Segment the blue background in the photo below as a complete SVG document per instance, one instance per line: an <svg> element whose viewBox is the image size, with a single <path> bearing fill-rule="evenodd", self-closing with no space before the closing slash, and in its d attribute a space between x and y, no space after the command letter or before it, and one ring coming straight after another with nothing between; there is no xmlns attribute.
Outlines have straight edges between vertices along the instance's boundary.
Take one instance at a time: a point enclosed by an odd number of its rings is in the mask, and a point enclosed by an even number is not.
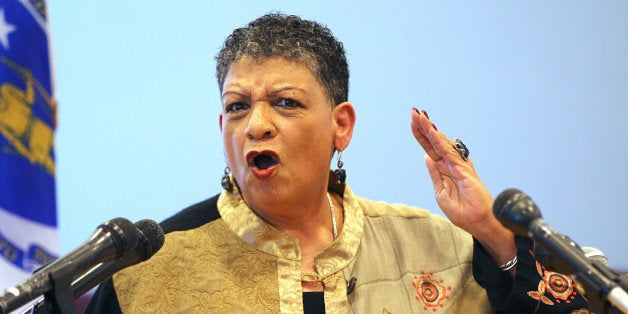
<svg viewBox="0 0 628 314"><path fill-rule="evenodd" d="M628 1L581 1L483 2L436 1L432 2L318 1L306 4L292 1L133 1L125 2L87 1L80 2L50 1L49 8L52 36L54 75L59 106L59 125L56 135L57 177L61 254L69 251L87 239L99 223L115 217L161 220L187 206L218 193L224 164L218 121L220 99L215 81L213 57L227 35L234 29L273 9L323 22L345 44L351 71L350 101L356 106L358 118L353 141L343 155L350 185L357 194L373 199L412 204L438 212L422 152L409 131L411 107L427 110L441 131L465 141L479 173L495 197L506 188L519 188L535 199L548 223L583 246L595 246L606 253L612 266L628 271L626 248L627 127L628 109Z"/></svg>

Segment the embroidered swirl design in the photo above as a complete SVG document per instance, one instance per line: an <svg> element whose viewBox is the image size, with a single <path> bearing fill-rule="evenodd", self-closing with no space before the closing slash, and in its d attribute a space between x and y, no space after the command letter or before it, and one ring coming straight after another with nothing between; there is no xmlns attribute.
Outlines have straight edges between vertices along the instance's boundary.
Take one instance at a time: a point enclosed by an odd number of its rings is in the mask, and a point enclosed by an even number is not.
<svg viewBox="0 0 628 314"><path fill-rule="evenodd" d="M427 273L421 270L419 275L414 275L413 285L417 294L415 298L423 304L423 309L426 310L430 309L434 312L436 312L438 308L443 308L445 300L449 299L448 291L451 291L451 286L444 285L444 279L435 279L433 270Z"/></svg>

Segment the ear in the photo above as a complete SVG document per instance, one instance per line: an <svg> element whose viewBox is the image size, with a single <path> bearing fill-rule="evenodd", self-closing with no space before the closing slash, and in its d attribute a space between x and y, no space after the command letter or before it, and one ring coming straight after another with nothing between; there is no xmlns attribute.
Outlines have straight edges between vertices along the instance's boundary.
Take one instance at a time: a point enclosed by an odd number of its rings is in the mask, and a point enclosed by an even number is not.
<svg viewBox="0 0 628 314"><path fill-rule="evenodd" d="M221 113L219 115L219 126L221 134L222 134L222 130L223 130L222 126L223 122L223 114L221 110Z"/></svg>
<svg viewBox="0 0 628 314"><path fill-rule="evenodd" d="M343 102L335 106L332 113L334 121L335 128L334 137L334 148L339 151L341 151L347 148L351 140L355 122L356 120L356 116L354 108L351 103L347 102Z"/></svg>

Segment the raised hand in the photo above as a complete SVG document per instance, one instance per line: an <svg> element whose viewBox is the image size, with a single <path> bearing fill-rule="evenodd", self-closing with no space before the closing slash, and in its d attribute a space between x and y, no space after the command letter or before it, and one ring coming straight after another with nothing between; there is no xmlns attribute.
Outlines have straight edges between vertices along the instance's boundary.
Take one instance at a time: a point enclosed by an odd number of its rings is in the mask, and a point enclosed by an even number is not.
<svg viewBox="0 0 628 314"><path fill-rule="evenodd" d="M414 108L412 114L411 129L414 136L426 153L425 160L434 189L437 203L452 223L467 231L478 240L499 265L511 259L516 255L516 247L514 243L514 236L509 230L502 226L492 213L493 198L480 179L475 169L464 144L452 141L436 128L425 111L420 111Z"/></svg>

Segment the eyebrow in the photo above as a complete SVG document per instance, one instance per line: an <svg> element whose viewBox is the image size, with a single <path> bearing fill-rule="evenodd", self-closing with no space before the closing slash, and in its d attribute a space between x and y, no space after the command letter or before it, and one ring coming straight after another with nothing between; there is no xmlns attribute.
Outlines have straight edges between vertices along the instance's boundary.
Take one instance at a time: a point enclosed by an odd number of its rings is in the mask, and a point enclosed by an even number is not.
<svg viewBox="0 0 628 314"><path fill-rule="evenodd" d="M235 91L231 90L227 90L222 92L221 98L225 98L226 96L230 94L234 94L239 96L246 97L246 95L242 93Z"/></svg>
<svg viewBox="0 0 628 314"><path fill-rule="evenodd" d="M290 91L294 90L299 91L307 95L308 94L310 94L304 89L299 87L288 85L281 87L272 90L271 94L273 94L273 95L283 91Z"/></svg>
<svg viewBox="0 0 628 314"><path fill-rule="evenodd" d="M277 94L284 91L290 91L294 90L299 91L307 95L309 94L306 90L300 87L290 85L287 85L276 88L273 88L270 94L273 95ZM243 97L248 97L247 95L243 93L238 91L237 89L241 89L241 86L238 84L232 84L236 89L237 90L230 89L228 88L222 92L221 98L223 98L228 95L231 94L237 95Z"/></svg>
<svg viewBox="0 0 628 314"><path fill-rule="evenodd" d="M242 96L244 96L244 94L232 89L229 88L231 87L235 87L239 89L242 89L241 85L237 83L231 83L233 84L229 84L225 89L224 87L223 91L221 95L221 98L223 98L227 95L230 94L234 94Z"/></svg>

